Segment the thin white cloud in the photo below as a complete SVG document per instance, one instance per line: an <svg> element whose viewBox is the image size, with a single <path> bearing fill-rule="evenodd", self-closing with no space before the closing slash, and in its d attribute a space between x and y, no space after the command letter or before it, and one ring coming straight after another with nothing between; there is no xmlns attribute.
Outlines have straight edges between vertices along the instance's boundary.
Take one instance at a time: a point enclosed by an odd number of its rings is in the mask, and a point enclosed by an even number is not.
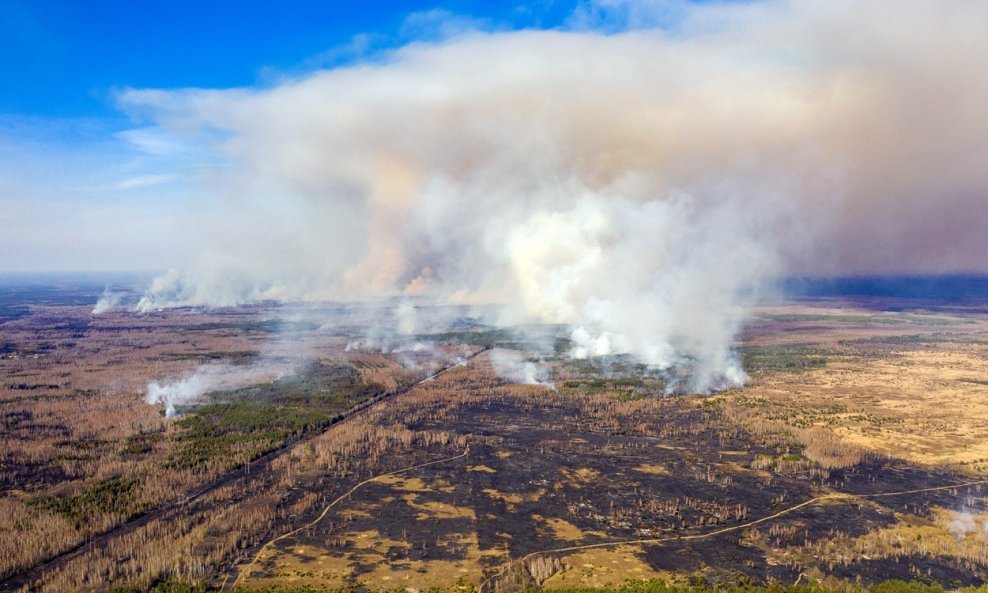
<svg viewBox="0 0 988 593"><path fill-rule="evenodd" d="M117 133L116 136L146 154L158 157L173 157L187 154L190 150L190 146L158 127L146 127L126 130Z"/></svg>
<svg viewBox="0 0 988 593"><path fill-rule="evenodd" d="M171 174L150 174L132 177L118 182L112 187L119 190L128 190L164 184L176 179L176 176Z"/></svg>
<svg viewBox="0 0 988 593"><path fill-rule="evenodd" d="M173 174L146 174L125 178L108 184L87 188L88 192L113 192L128 191L162 185L176 180L178 177Z"/></svg>
<svg viewBox="0 0 988 593"><path fill-rule="evenodd" d="M696 4L669 2L599 0L584 5L571 30L501 32L456 26L444 33L446 13L425 18L417 39L377 57L278 81L262 89L123 90L120 105L148 125L120 136L147 154L187 167L175 154L196 154L195 161L226 163L198 179L198 220L175 245L205 245L193 264L159 279L144 304L227 303L259 298L355 297L382 293L433 294L454 302L506 302L514 320L532 319L570 324L575 355L628 351L657 366L690 365L697 386L733 385L744 379L730 348L748 308L771 277L786 273L862 273L988 271L988 109L988 4L977 1L902 0L894 5L846 0ZM126 178L179 172L163 167L133 170Z"/></svg>
<svg viewBox="0 0 988 593"><path fill-rule="evenodd" d="M398 40L421 42L436 42L447 41L464 34L477 31L492 30L493 26L491 22L483 19L455 14L442 8L410 13L404 20L398 32Z"/></svg>
<svg viewBox="0 0 988 593"><path fill-rule="evenodd" d="M189 233L188 203L201 191L183 180L184 171L174 168L175 161L160 161L119 140L96 123L54 120L46 121L35 118L28 121L9 120L0 135L0 148L5 154L0 160L0 271L58 271L163 269L185 259L187 242L196 240Z"/></svg>

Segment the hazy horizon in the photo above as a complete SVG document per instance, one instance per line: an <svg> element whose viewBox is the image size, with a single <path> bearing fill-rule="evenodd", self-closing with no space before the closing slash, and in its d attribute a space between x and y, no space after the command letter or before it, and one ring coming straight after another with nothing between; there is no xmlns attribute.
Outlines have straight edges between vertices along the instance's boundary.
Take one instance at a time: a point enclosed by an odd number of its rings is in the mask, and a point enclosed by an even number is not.
<svg viewBox="0 0 988 593"><path fill-rule="evenodd" d="M180 269L198 276L234 273L260 290L285 280L269 268L280 268L312 285L338 284L346 272L362 283L405 283L448 264L450 250L464 246L451 227L473 223L449 205L459 203L501 225L522 225L511 209L565 213L589 195L638 203L686 196L703 221L710 206L727 207L741 237L773 256L772 275L849 276L988 272L988 187L985 58L987 8L981 3L912 0L889 7L817 1L695 2L676 0L593 0L531 6L466 2L381 3L373 11L356 11L341 4L287 10L276 24L262 5L238 5L237 19L221 3L201 12L201 29L185 21L182 6L148 13L94 3L83 20L70 5L16 2L4 6L11 52L0 68L9 83L0 96L0 272ZM224 41L207 35L210 22L230 27ZM385 239L375 225L393 226L405 236ZM422 249L445 250L444 264ZM194 49L174 43L183 36L193 40ZM234 271L249 259L252 272ZM332 257L346 248L345 265Z"/></svg>
<svg viewBox="0 0 988 593"><path fill-rule="evenodd" d="M774 295L785 278L988 273L988 56L988 4L972 1L907 0L891 6L842 0L779 0L692 2L684 0L584 0L531 6L497 3L383 4L364 12L327 4L318 10L286 10L276 25L260 4L204 12L201 28L189 24L181 7L146 12L98 7L91 16L15 3L7 8L23 62L5 64L10 78L24 83L3 93L0 105L0 270L160 268L136 305L137 310L274 301L359 300L383 295L426 296L454 305L503 304L501 324L544 323L570 326L574 357L627 353L659 369L691 361L700 388L743 384L744 374L732 345L753 306ZM48 92L20 77L26 63L47 68ZM101 96L101 109L85 109L79 93ZM43 42L47 35L79 50Z"/></svg>

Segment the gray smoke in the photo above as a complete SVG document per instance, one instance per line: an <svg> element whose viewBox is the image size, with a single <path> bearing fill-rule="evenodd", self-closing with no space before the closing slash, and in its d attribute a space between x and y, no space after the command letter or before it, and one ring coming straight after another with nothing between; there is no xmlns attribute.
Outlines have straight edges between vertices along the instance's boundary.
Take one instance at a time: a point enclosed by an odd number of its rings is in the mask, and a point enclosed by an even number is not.
<svg viewBox="0 0 988 593"><path fill-rule="evenodd" d="M512 350L496 349L491 352L490 359L494 370L501 378L514 383L533 385L538 385L555 390L555 386L550 380L550 373L545 366L527 358L517 351Z"/></svg>
<svg viewBox="0 0 988 593"><path fill-rule="evenodd" d="M237 389L263 382L277 380L292 372L290 368L266 364L251 365L247 367L219 363L199 366L195 371L167 382L149 381L145 394L145 402L154 405L164 405L166 417L178 416L179 407L199 404L209 392Z"/></svg>
<svg viewBox="0 0 988 593"><path fill-rule="evenodd" d="M99 315L110 311L121 306L122 302L127 296L127 292L114 291L107 287L98 299L91 312L94 315Z"/></svg>
<svg viewBox="0 0 988 593"><path fill-rule="evenodd" d="M952 511L951 518L946 527L948 532L958 540L962 540L970 533L976 531L977 528L974 516L970 512L964 511Z"/></svg>
<svg viewBox="0 0 988 593"><path fill-rule="evenodd" d="M747 314L772 279L783 273L875 273L985 269L988 249L988 109L988 3L905 0L893 6L847 0L694 4L612 1L587 3L567 31L467 32L443 42L410 44L370 61L316 72L262 89L158 91L129 90L120 102L158 130L225 162L205 175L215 201L201 206L209 214L189 225L204 246L195 262L157 278L137 307L141 310L188 304L228 305L259 300L357 299L382 295L430 295L447 304L504 304L503 323L544 322L569 326L573 357L628 353L658 369L688 368L692 390L739 386L746 378L732 347ZM673 29L650 26L671 14ZM399 328L415 330L414 319L402 319Z"/></svg>

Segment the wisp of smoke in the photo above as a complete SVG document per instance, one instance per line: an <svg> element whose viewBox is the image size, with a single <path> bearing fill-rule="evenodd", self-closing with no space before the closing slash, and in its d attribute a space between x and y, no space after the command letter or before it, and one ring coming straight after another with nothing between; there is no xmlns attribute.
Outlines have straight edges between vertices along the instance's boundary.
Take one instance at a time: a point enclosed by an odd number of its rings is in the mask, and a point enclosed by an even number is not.
<svg viewBox="0 0 988 593"><path fill-rule="evenodd" d="M970 512L964 511L952 511L952 515L951 519L947 524L947 531L958 540L962 540L970 533L976 530L976 525L974 517Z"/></svg>
<svg viewBox="0 0 988 593"><path fill-rule="evenodd" d="M405 301L400 304L396 310L397 328L399 332L404 335L410 335L415 333L417 324L415 307L409 301Z"/></svg>
<svg viewBox="0 0 988 593"><path fill-rule="evenodd" d="M127 293L118 291L112 291L108 286L97 301L91 313L94 315L99 315L110 311L120 306Z"/></svg>
<svg viewBox="0 0 988 593"><path fill-rule="evenodd" d="M800 273L867 273L982 269L988 242L988 166L988 76L988 3L969 1L902 0L893 7L849 0L678 4L675 29L649 28L645 2L599 1L568 31L469 32L441 43L412 43L374 60L316 72L260 89L127 90L120 97L123 107L148 118L157 132L225 163L205 175L213 200L189 229L201 251L193 264L157 277L138 305L139 311L179 305L228 305L261 300L356 300L370 296L430 296L449 304L503 304L505 324L536 322L567 325L574 357L628 353L658 369L685 369L689 389L702 391L739 385L746 380L733 346L748 312L773 278L793 268ZM595 31L592 16L613 6L625 7L624 20ZM408 307L396 322L402 332L417 331Z"/></svg>
<svg viewBox="0 0 988 593"><path fill-rule="evenodd" d="M550 380L549 372L545 367L525 358L521 353L513 350L496 349L491 352L490 360L494 370L499 376L508 381L521 384L538 385L555 390L555 386Z"/></svg>
<svg viewBox="0 0 988 593"><path fill-rule="evenodd" d="M265 381L277 380L287 373L287 369L263 365L254 365L246 367L226 364L207 364L199 367L193 372L179 379L163 383L155 381L149 382L145 394L145 402L154 405L164 405L166 417L173 417L179 414L179 407L199 403L206 394L216 391L237 389Z"/></svg>

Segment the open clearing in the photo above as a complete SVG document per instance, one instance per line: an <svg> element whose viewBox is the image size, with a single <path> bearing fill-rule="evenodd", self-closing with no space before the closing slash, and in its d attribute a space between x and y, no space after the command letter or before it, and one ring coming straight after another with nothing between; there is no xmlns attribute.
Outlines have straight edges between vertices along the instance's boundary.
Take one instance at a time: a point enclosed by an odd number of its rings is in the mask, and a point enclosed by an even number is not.
<svg viewBox="0 0 988 593"><path fill-rule="evenodd" d="M412 407L429 406L432 418L405 424L414 430L443 428L473 438L468 462L430 468L426 477L354 496L362 514L297 534L305 554L293 553L289 541L263 556L262 569L240 581L245 586L274 584L291 575L308 585L336 587L359 582L382 588L394 583L434 585L457 579L490 587L525 582L551 587L616 585L626 579L698 574L717 579L739 574L794 582L802 574L820 578L860 575L874 579L919 576L977 584L986 578L986 538L975 531L960 539L947 532L956 508L984 508L983 484L941 489L942 485L980 482L983 443L975 442L988 412L986 386L977 382L988 375L982 318L921 317L928 340L917 338L916 316L860 311L827 320L828 313L772 321L751 331L755 354L760 355L750 387L710 397L651 398L630 393L648 383L594 380L558 362L559 391L506 384L485 367L483 355L468 368L455 370L442 384L424 386L380 412L384 424L406 417ZM772 343L771 335L802 334L799 346ZM869 493L908 491L912 494L870 499ZM334 565L332 577L314 568L321 563ZM557 552L551 550L598 545L603 547ZM425 501L432 501L433 514L421 512ZM644 539L663 543L623 544ZM359 541L346 534L369 534Z"/></svg>
<svg viewBox="0 0 988 593"><path fill-rule="evenodd" d="M988 316L979 311L880 310L827 300L763 308L745 331L742 353L752 380L745 388L713 395L665 395L665 382L620 358L572 361L555 350L540 350L518 334L481 327L415 338L432 347L389 353L348 346L363 335L351 309L332 309L338 330L291 315L293 344L272 340L286 315L263 307L204 312L178 310L144 317L122 312L95 319L76 305L36 307L2 325L0 409L6 433L0 505L13 520L0 534L7 577L167 504L173 507L37 575L32 589L58 591L110 582L146 584L159 577L250 589L279 585L424 589L464 583L504 592L533 583L549 588L611 585L633 577L779 580L929 578L946 583L978 584L988 581L988 509L983 481L988 474ZM141 399L147 381L182 376L205 364L251 365L260 358L286 360L301 343L313 361L291 377L213 396L178 419L167 419ZM547 370L556 388L513 384L497 374L489 351L411 388L429 372L487 347L513 348ZM333 425L338 413L380 394L397 393ZM285 453L248 471L248 461L282 447ZM202 486L226 474L232 477L205 492Z"/></svg>

